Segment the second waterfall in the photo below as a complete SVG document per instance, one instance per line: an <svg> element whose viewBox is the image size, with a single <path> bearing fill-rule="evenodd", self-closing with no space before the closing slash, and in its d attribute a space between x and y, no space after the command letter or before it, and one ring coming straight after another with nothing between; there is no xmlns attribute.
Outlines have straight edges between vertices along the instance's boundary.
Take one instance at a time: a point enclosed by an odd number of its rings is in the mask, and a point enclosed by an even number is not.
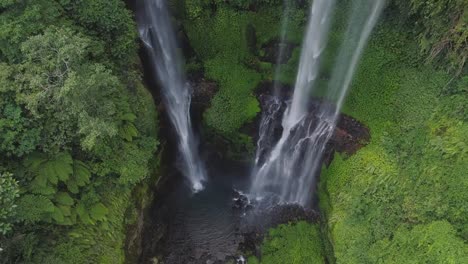
<svg viewBox="0 0 468 264"><path fill-rule="evenodd" d="M335 0L314 0L311 7L310 16L303 43L299 66L294 89L294 93L291 101L286 102L287 106L282 119L282 135L276 144L266 154L262 143L267 141L263 139L271 133L271 123L276 119L267 115L278 115L278 111L264 111L259 136L260 140L257 145L259 149L255 162L251 192L255 197L260 198L267 196L276 198L283 203L295 203L305 206L310 203L314 188L316 175L321 167L324 150L335 129L342 105L366 43L385 4L385 0L355 0L351 1L352 6L342 44L326 87L319 104L314 107L313 113L311 113L311 98L321 87L316 82L320 73L321 58L326 47L335 5ZM274 106L278 104L278 97L274 101ZM269 109L280 109L277 107L269 107Z"/></svg>
<svg viewBox="0 0 468 264"><path fill-rule="evenodd" d="M162 93L169 117L178 135L179 142L178 146L182 163L182 173L189 180L193 190L196 191L203 189L203 183L206 179L206 171L204 166L199 157L197 149L198 144L193 131L190 119L191 90L185 78L182 67L182 59L178 52L176 38L171 23L169 13L166 6L165 0L143 0L139 2L138 13L138 22L140 37L148 50L154 71L160 82L162 87Z"/></svg>

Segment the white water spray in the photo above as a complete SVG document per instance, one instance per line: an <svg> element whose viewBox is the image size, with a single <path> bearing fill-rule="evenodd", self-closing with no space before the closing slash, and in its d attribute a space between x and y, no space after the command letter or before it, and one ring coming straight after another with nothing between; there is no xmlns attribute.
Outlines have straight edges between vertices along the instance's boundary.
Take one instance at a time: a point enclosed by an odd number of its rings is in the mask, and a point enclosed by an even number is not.
<svg viewBox="0 0 468 264"><path fill-rule="evenodd" d="M154 73L158 78L162 87L162 93L164 101L170 120L178 135L179 139L178 146L182 163L182 172L190 182L194 191L198 191L203 189L203 183L206 179L206 173L205 168L198 155L197 150L198 145L192 129L190 117L191 88L188 84L183 73L182 66L182 59L178 52L176 39L171 23L168 11L164 0L140 0L138 22L140 37L148 50L153 65Z"/></svg>
<svg viewBox="0 0 468 264"><path fill-rule="evenodd" d="M292 100L284 114L282 123L283 129L282 136L262 162L257 156L254 172L254 178L251 193L258 197L264 196L270 193L279 197L281 203L297 203L305 206L310 202L315 186L315 176L322 165L322 158L326 145L333 133L345 97L365 45L384 5L385 0L353 0L353 7L349 18L348 27L324 98L328 103L321 103L311 116L309 112L310 96L315 88L315 82L319 73L321 56L326 46L334 0L316 0L312 3L310 18L303 44L299 67ZM260 131L266 130L260 127Z"/></svg>
<svg viewBox="0 0 468 264"><path fill-rule="evenodd" d="M289 0L283 0L283 8L284 10L283 15L281 20L280 37L278 45L278 56L277 56L275 69L274 76L274 85L273 89L274 93L273 92L274 96L279 96L280 94L280 84L279 80L281 72L282 67L281 63L283 59L287 44L286 43L286 34L288 29L289 19L290 5Z"/></svg>

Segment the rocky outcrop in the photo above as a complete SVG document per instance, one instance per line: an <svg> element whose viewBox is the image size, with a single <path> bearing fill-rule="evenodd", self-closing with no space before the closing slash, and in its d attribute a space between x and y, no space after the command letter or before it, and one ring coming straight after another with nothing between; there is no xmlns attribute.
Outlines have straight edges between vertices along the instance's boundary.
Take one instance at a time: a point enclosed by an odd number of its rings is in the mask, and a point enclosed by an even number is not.
<svg viewBox="0 0 468 264"><path fill-rule="evenodd" d="M368 128L362 123L348 115L341 113L338 119L334 132L327 145L324 157L324 161L326 165L330 164L333 158L335 152L351 155L367 144L370 139L370 133ZM279 85L278 95L272 95L271 90L273 82L263 82L256 88L256 95L261 105L262 113L268 112L271 106L272 102L279 102L273 98L278 98L281 102L280 112L273 125L275 128L274 136L269 140L272 148L281 136L282 130L281 121L282 123L282 116L287 107L287 102L292 95L292 90L289 86ZM309 105L309 113L306 119L312 119L307 123L314 123L314 119L318 119L317 115L319 107L329 107L333 109L334 105L322 99L317 98L312 100ZM246 125L243 131L251 136L256 142L258 139L258 131L260 123L260 113L253 123ZM268 146L265 151L268 152Z"/></svg>
<svg viewBox="0 0 468 264"><path fill-rule="evenodd" d="M196 107L198 109L204 110L209 107L211 100L219 89L218 85L215 82L207 80L202 77L198 77L191 80L190 84L192 88L192 107Z"/></svg>
<svg viewBox="0 0 468 264"><path fill-rule="evenodd" d="M279 63L280 64L286 64L292 56L293 51L297 46L296 44L288 42L282 43L279 39L274 39L262 45L262 50L261 48L262 53L260 57L261 61L268 62L275 64ZM282 56L279 56L278 51L282 50Z"/></svg>

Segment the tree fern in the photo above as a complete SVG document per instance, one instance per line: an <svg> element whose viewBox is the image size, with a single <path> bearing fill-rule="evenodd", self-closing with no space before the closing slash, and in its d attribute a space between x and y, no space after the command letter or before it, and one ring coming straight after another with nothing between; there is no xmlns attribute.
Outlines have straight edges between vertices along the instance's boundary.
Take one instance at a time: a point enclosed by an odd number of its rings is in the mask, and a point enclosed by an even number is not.
<svg viewBox="0 0 468 264"><path fill-rule="evenodd" d="M125 121L134 122L136 120L136 116L132 113L127 113L125 114L120 117L122 121L123 120Z"/></svg>
<svg viewBox="0 0 468 264"><path fill-rule="evenodd" d="M39 180L37 178L31 183L30 187L30 191L34 194L38 194L46 196L53 196L56 192L57 190L55 186L53 186L50 184L43 185L39 184L35 181Z"/></svg>
<svg viewBox="0 0 468 264"><path fill-rule="evenodd" d="M51 214L52 219L59 224L63 223L65 219L65 217L61 209L57 207L54 207L54 211Z"/></svg>
<svg viewBox="0 0 468 264"><path fill-rule="evenodd" d="M21 197L18 202L18 217L27 223L32 223L40 221L44 219L48 214L53 213L55 209L54 205L50 199L44 196L40 195L32 195L28 194Z"/></svg>
<svg viewBox="0 0 468 264"><path fill-rule="evenodd" d="M23 161L29 176L33 179L29 185L29 191L33 193L42 195L41 197L48 199L47 206L38 207L34 212L34 217L29 217L35 221L54 222L61 225L72 225L78 220L85 224L95 224L95 222L104 220L107 213L107 208L101 204L96 204L90 208L85 206L85 203L79 202L73 207L76 203L77 196L80 192L80 188L85 186L90 183L91 173L88 167L84 162L77 160L73 160L69 152L63 152L51 157L45 154L37 153L32 154ZM59 183L65 183L66 190L61 189ZM32 206L31 204L23 203L24 208ZM40 212L41 208L44 211Z"/></svg>
<svg viewBox="0 0 468 264"><path fill-rule="evenodd" d="M91 173L88 167L84 162L77 160L75 160L73 168L73 178L78 186L82 187L83 186L84 186L90 182Z"/></svg>
<svg viewBox="0 0 468 264"><path fill-rule="evenodd" d="M79 202L75 208L75 213L76 211L77 215L81 221L82 222L85 224L92 224L94 223L91 219L89 214L84 204L85 203Z"/></svg>
<svg viewBox="0 0 468 264"><path fill-rule="evenodd" d="M48 157L48 156L44 154L36 153L32 154L25 159L24 164L33 179L30 185L30 189L38 193L44 193L43 190L47 189L47 193L49 193L48 183L54 186L58 184L59 181L64 181L68 180L70 176L73 172L73 160L71 156L68 152L62 152L52 157Z"/></svg>
<svg viewBox="0 0 468 264"><path fill-rule="evenodd" d="M120 127L119 133L120 137L130 142L134 139L132 138L138 136L138 131L133 123L129 122L125 122L121 128Z"/></svg>
<svg viewBox="0 0 468 264"><path fill-rule="evenodd" d="M73 199L68 193L64 192L58 192L55 196L55 201L59 204L68 206L72 206L74 204L74 200Z"/></svg>
<svg viewBox="0 0 468 264"><path fill-rule="evenodd" d="M108 212L108 210L102 203L98 203L91 207L90 214L91 217L96 220L99 221L105 220L105 218Z"/></svg>

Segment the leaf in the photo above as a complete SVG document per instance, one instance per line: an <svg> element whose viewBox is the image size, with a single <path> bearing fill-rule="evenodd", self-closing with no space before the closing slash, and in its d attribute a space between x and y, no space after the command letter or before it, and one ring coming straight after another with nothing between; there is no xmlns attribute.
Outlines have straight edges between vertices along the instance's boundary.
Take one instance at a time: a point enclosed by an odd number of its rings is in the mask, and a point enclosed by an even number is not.
<svg viewBox="0 0 468 264"><path fill-rule="evenodd" d="M55 208L51 216L52 216L52 220L53 219L58 223L60 224L64 222L65 218L60 208L56 207Z"/></svg>
<svg viewBox="0 0 468 264"><path fill-rule="evenodd" d="M76 184L81 187L84 186L90 182L91 173L87 166L84 162L77 160L74 162L73 171L73 177L75 181Z"/></svg>
<svg viewBox="0 0 468 264"><path fill-rule="evenodd" d="M73 199L68 193L64 192L60 192L56 194L55 199L56 202L62 205L66 205L71 206L74 204L74 200Z"/></svg>
<svg viewBox="0 0 468 264"><path fill-rule="evenodd" d="M58 206L57 206L61 211L64 216L70 216L71 214L71 208L70 206L60 205Z"/></svg>
<svg viewBox="0 0 468 264"><path fill-rule="evenodd" d="M35 194L41 194L47 196L48 196L52 195L56 193L56 191L55 187L49 185L43 186L39 185L34 182L36 179L31 183L30 187L30 191Z"/></svg>
<svg viewBox="0 0 468 264"><path fill-rule="evenodd" d="M67 181L70 176L73 172L73 161L70 154L67 152L62 152L53 157L48 160L44 154L35 153L30 155L24 160L24 164L29 172L34 176L34 178L30 186L30 190L34 190L35 193L48 194L52 194L51 190L48 184L57 185L59 181Z"/></svg>
<svg viewBox="0 0 468 264"><path fill-rule="evenodd" d="M71 178L73 179L69 179L66 184L67 185L67 189L72 193L74 194L78 194L79 192L79 188L75 180L75 179Z"/></svg>
<svg viewBox="0 0 468 264"><path fill-rule="evenodd" d="M122 120L127 121L134 122L136 120L136 116L132 113L129 113L125 114L122 116L121 117Z"/></svg>
<svg viewBox="0 0 468 264"><path fill-rule="evenodd" d="M93 206L90 211L90 216L97 221L104 220L108 212L108 210L102 203L98 203L94 205Z"/></svg>
<svg viewBox="0 0 468 264"><path fill-rule="evenodd" d="M34 223L45 219L48 214L54 212L54 206L52 202L47 197L40 195L32 195L28 194L21 197L18 202L17 213L19 219L28 223Z"/></svg>
<svg viewBox="0 0 468 264"><path fill-rule="evenodd" d="M46 155L39 153L36 152L29 155L25 158L23 162L24 166L28 168L31 171L36 171L40 166L43 162L47 161Z"/></svg>
<svg viewBox="0 0 468 264"><path fill-rule="evenodd" d="M41 174L34 178L34 179L31 183L30 187L31 189L36 188L46 188L47 184L47 176L46 178L45 174Z"/></svg>
<svg viewBox="0 0 468 264"><path fill-rule="evenodd" d="M88 212L87 211L85 206L81 202L76 206L75 210L81 221L82 222L85 224L93 224L93 222L90 217Z"/></svg>
<svg viewBox="0 0 468 264"><path fill-rule="evenodd" d="M69 218L72 223L72 224L76 224L77 220L77 215L76 210L72 209L74 210L71 210L71 214L70 214Z"/></svg>
<svg viewBox="0 0 468 264"><path fill-rule="evenodd" d="M54 160L50 162L50 164L53 168L57 176L61 181L65 182L73 172L73 161L71 156L68 152L64 152L57 155Z"/></svg>
<svg viewBox="0 0 468 264"><path fill-rule="evenodd" d="M49 162L45 162L42 168L39 169L38 173L38 177L44 178L46 180L50 182L55 185L58 183L58 175L57 175L53 166L54 165Z"/></svg>
<svg viewBox="0 0 468 264"><path fill-rule="evenodd" d="M134 125L133 123L127 123L123 125L119 131L120 136L124 139L130 142L132 141L133 137L135 137L138 135L138 131Z"/></svg>

